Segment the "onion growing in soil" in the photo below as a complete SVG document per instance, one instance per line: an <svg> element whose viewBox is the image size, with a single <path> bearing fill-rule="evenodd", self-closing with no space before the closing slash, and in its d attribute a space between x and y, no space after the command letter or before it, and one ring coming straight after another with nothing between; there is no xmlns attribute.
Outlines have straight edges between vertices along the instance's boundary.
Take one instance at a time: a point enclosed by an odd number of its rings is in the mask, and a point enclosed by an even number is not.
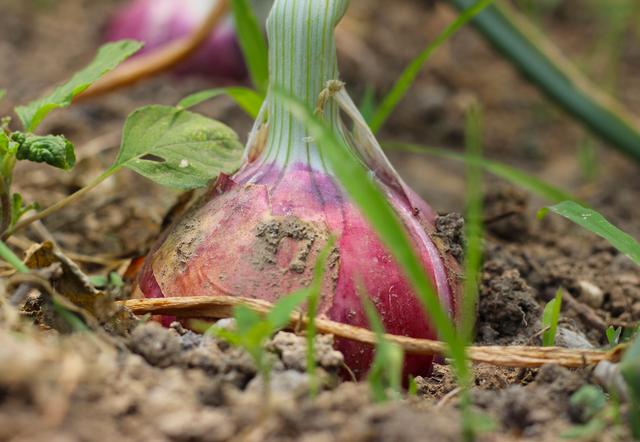
<svg viewBox="0 0 640 442"><path fill-rule="evenodd" d="M308 285L312 281L314 265L320 252L332 236L337 239L327 264L318 311L321 317L367 328L368 323L359 293L368 295L377 308L386 330L390 333L420 338L436 339L437 333L428 321L421 304L400 267L356 206L342 189L318 145L310 138L305 125L297 120L275 90L284 91L313 106L327 82L338 78L334 30L347 8L348 0L276 0L267 24L269 40L270 90L247 144L244 166L232 176L221 176L194 207L168 230L148 255L138 284L146 297L165 297L224 294L256 298L274 302L281 296ZM370 175L387 197L413 242L416 251L439 296L442 305L451 316L455 315L459 292L455 260L438 249L431 236L434 230L435 212L403 182L376 144L360 145L354 137L348 137L336 101L329 99L324 108L324 118L337 134L349 142L354 152L370 170ZM360 378L365 374L372 360L373 347L340 338L336 344L352 371ZM430 372L432 356L408 355L405 361L405 374L425 375Z"/></svg>
<svg viewBox="0 0 640 442"><path fill-rule="evenodd" d="M133 39L145 42L145 46L139 54L153 50L192 33L205 18L210 9L215 7L219 0L134 0L118 11L108 24L105 35L106 41L115 41L125 39ZM240 47L236 37L231 17L229 16L221 22L197 51L176 69L181 73L200 74L214 77L241 80L245 78L247 73Z"/></svg>

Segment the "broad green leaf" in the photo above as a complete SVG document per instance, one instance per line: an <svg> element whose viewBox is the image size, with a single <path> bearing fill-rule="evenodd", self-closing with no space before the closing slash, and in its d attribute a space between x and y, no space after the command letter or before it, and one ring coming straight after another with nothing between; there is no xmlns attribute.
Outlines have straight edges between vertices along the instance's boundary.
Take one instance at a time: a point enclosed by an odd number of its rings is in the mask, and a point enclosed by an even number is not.
<svg viewBox="0 0 640 442"><path fill-rule="evenodd" d="M397 80L391 90L383 99L372 118L370 126L372 131L376 133L382 126L413 84L419 73L434 51L445 42L459 29L491 3L494 0L480 0L460 14L453 23L452 23L410 63Z"/></svg>
<svg viewBox="0 0 640 442"><path fill-rule="evenodd" d="M61 135L51 135L41 136L16 132L12 135L12 139L19 144L16 156L17 160L27 160L40 163L45 163L57 168L65 170L70 170L76 164L74 145Z"/></svg>
<svg viewBox="0 0 640 442"><path fill-rule="evenodd" d="M458 337L452 321L441 305L430 280L427 276L402 225L388 201L358 160L327 125L300 101L279 91L273 91L287 105L295 117L305 123L309 132L320 146L323 153L335 172L336 176L351 198L358 206L398 262L412 284L424 307L425 313L428 314L440 336L448 345L457 370L466 371L464 346Z"/></svg>
<svg viewBox="0 0 640 442"><path fill-rule="evenodd" d="M575 202L571 201L564 201L555 205L544 208L539 211L538 217L544 217L549 210L566 218L606 240L619 251L627 256L636 263L640 265L640 244L632 237L610 223L599 213L592 209L586 208Z"/></svg>
<svg viewBox="0 0 640 442"><path fill-rule="evenodd" d="M525 172L502 163L482 158L474 158L462 153L455 152L447 149L402 143L385 143L385 149L394 149L446 158L456 161L464 162L470 165L475 164L481 167L488 172L513 184L540 196L555 203L567 200L576 200L572 195L540 179Z"/></svg>
<svg viewBox="0 0 640 442"><path fill-rule="evenodd" d="M251 89L243 87L228 87L226 88L220 88L210 89L194 93L186 97L179 102L177 106L179 108L186 109L190 108L210 99L223 95L227 95L233 99L248 115L254 119L257 117L264 100L263 96Z"/></svg>
<svg viewBox="0 0 640 442"><path fill-rule="evenodd" d="M267 319L272 327L272 334L289 324L290 316L302 303L306 301L310 293L309 289L303 289L294 293L284 296L278 300L268 314Z"/></svg>
<svg viewBox="0 0 640 442"><path fill-rule="evenodd" d="M112 70L142 47L142 43L129 40L124 40L103 45L92 62L86 67L77 73L66 83L58 87L49 95L34 101L25 106L19 106L14 110L22 122L26 131L33 132L45 117L54 109L69 106L74 98L85 90L106 73Z"/></svg>
<svg viewBox="0 0 640 442"><path fill-rule="evenodd" d="M110 171L124 166L164 186L180 189L188 189L206 186L210 180L222 173L230 174L237 170L241 162L243 147L234 131L221 123L198 114L172 107L153 105L139 109L129 116L125 124L121 148L117 158Z"/></svg>
<svg viewBox="0 0 640 442"><path fill-rule="evenodd" d="M547 347L555 344L556 333L562 304L562 289L558 289L554 299L548 302L545 306L542 319L543 327L549 327L543 334L543 346Z"/></svg>
<svg viewBox="0 0 640 442"><path fill-rule="evenodd" d="M269 78L268 65L267 44L265 40L262 28L259 24L253 11L247 0L231 0L231 4L236 32L253 85L258 91L265 92L267 87Z"/></svg>
<svg viewBox="0 0 640 442"><path fill-rule="evenodd" d="M0 89L0 100L2 100L6 95L6 89Z"/></svg>

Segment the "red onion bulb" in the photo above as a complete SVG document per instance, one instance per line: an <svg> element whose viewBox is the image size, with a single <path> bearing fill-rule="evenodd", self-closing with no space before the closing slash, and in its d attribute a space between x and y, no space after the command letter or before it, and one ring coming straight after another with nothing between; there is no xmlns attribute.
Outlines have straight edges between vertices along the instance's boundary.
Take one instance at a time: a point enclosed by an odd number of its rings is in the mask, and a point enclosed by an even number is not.
<svg viewBox="0 0 640 442"><path fill-rule="evenodd" d="M142 41L146 44L140 54L157 48L189 34L195 30L219 0L134 0L119 10L108 24L105 35L107 41L131 39ZM241 80L247 76L242 53L237 40L231 17L227 16L213 31L209 37L197 51L177 68L177 72L189 74L198 74L222 78Z"/></svg>
<svg viewBox="0 0 640 442"><path fill-rule="evenodd" d="M283 90L314 106L327 81L338 78L334 29L347 7L347 0L276 0L268 22L270 74L270 91L248 143L243 167L235 175L220 177L199 202L167 231L148 256L139 281L140 290L148 297L207 295L224 294L262 299L273 302L283 295L306 286L312 281L315 261L331 236L338 238L325 270L318 313L322 317L356 326L369 327L360 299L359 291L369 296L377 308L387 332L395 334L432 339L438 337L402 269L358 208L349 198L334 175L320 148L273 89ZM356 140L352 152L370 169L370 176L386 195L413 243L415 251L438 293L442 306L451 316L455 315L459 291L455 260L438 248L430 236L434 230L434 211L404 184L377 145L359 145ZM362 343L339 339L336 344L352 371L361 378L372 362L373 348ZM330 98L323 110L325 120L340 138L346 136L337 102ZM405 359L405 375L427 375L430 371L433 357L410 355ZM351 116L359 111L352 105Z"/></svg>

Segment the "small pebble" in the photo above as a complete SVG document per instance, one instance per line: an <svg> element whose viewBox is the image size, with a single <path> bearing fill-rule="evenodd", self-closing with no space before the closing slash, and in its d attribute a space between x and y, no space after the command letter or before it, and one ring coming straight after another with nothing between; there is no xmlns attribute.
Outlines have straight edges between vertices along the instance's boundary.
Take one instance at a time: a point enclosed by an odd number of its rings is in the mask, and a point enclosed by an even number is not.
<svg viewBox="0 0 640 442"><path fill-rule="evenodd" d="M602 289L594 284L590 282L585 280L578 281L578 286L580 294L580 299L589 305L594 308L600 308L604 301L604 293Z"/></svg>

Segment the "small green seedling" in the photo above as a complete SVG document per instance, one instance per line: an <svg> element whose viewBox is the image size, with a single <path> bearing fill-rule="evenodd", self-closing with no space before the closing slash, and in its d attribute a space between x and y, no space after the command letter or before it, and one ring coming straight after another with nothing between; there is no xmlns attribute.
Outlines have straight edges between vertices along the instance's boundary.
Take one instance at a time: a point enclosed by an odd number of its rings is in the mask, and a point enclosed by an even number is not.
<svg viewBox="0 0 640 442"><path fill-rule="evenodd" d="M111 272L107 275L95 275L90 277L89 279L92 285L97 288L121 288L124 286L124 282L118 273L114 272Z"/></svg>
<svg viewBox="0 0 640 442"><path fill-rule="evenodd" d="M186 190L205 186L221 173L232 174L240 166L243 147L236 133L225 125L201 115L187 111L187 108L215 95L226 93L235 98L247 111L256 110L261 101L260 95L246 88L230 88L203 92L186 98L177 107L165 106L148 106L138 109L129 116L124 126L122 144L115 161L108 169L85 187L48 208L20 221L20 217L32 209L33 205L25 205L19 195L10 195L10 189L14 168L17 160L41 162L66 170L71 169L76 162L73 144L61 135L37 135L33 133L45 117L54 109L69 106L75 98L103 75L111 70L141 48L141 43L125 40L107 44L100 48L94 60L85 68L74 75L71 80L55 89L52 93L25 106L19 106L15 110L25 128L25 132L9 131L9 121L3 118L0 130L0 200L3 215L0 233L8 236L17 230L45 217L78 199L124 167L131 169L159 184L167 187Z"/></svg>
<svg viewBox="0 0 640 442"><path fill-rule="evenodd" d="M623 331L623 327L617 327L609 326L606 331L606 335L609 345L613 347L619 344L621 336Z"/></svg>
<svg viewBox="0 0 640 442"><path fill-rule="evenodd" d="M418 391L418 387L416 379L414 376L409 375L408 378L408 384L407 395L410 397L417 397Z"/></svg>
<svg viewBox="0 0 640 442"><path fill-rule="evenodd" d="M570 405L577 415L577 417L583 424L573 426L561 433L560 437L564 439L587 439L592 438L602 433L610 424L616 420L617 408L614 404L610 403L601 388L593 385L584 385L570 397Z"/></svg>
<svg viewBox="0 0 640 442"><path fill-rule="evenodd" d="M124 41L109 43L101 47L93 61L85 68L78 72L67 82L56 88L52 93L25 106L16 106L15 111L23 125L23 131L10 131L10 117L2 118L0 126L0 209L2 213L2 220L0 224L0 236L15 226L23 215L29 211L36 208L33 204L24 204L21 194L11 194L14 169L17 162L23 160L47 164L65 170L70 170L75 164L75 150L73 144L62 135L39 135L33 134L45 117L54 109L69 106L75 97L84 91L105 74L117 66L141 48L142 44L138 42L125 40ZM3 90L0 95L5 95Z"/></svg>
<svg viewBox="0 0 640 442"><path fill-rule="evenodd" d="M554 298L546 304L543 313L542 322L543 328L545 330L542 336L543 346L547 347L555 345L555 341L562 302L562 288L558 289Z"/></svg>
<svg viewBox="0 0 640 442"><path fill-rule="evenodd" d="M289 323L291 314L303 303L307 300L310 294L310 289L304 289L281 298L265 316L258 313L245 306L238 306L234 308L233 316L236 323L236 330L230 330L214 325L208 329L206 333L215 336L228 342L232 345L245 349L250 355L263 379L265 396L268 396L270 388L269 384L271 368L270 362L266 356L264 346L268 339L278 331L282 329Z"/></svg>
<svg viewBox="0 0 640 442"><path fill-rule="evenodd" d="M585 422L595 417L607 404L607 398L601 388L593 385L584 385L570 397L570 405L575 408L579 409L580 413L580 420L585 421Z"/></svg>

